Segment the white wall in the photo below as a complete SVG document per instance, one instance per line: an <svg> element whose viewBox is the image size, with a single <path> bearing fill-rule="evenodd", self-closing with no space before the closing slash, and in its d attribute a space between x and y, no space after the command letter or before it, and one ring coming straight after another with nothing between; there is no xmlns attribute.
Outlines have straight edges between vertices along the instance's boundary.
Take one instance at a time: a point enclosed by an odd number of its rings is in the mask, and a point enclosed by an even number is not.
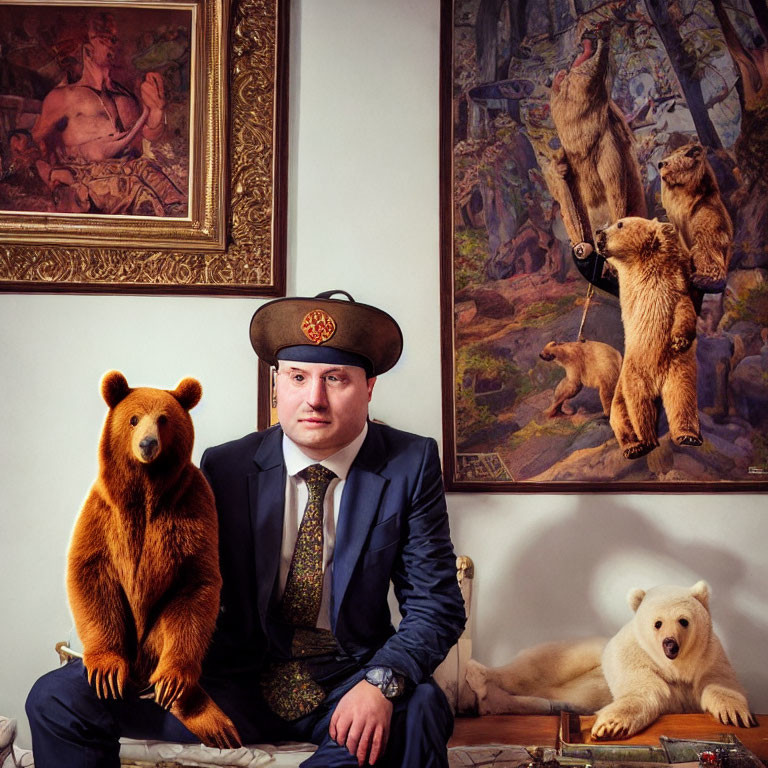
<svg viewBox="0 0 768 768"><path fill-rule="evenodd" d="M407 346L401 363L378 381L372 414L394 425L441 438L438 261L438 0L300 0L293 4L289 245L289 293L308 295L337 286L390 311L402 324ZM21 745L30 746L22 704L35 677L56 665L53 643L70 635L71 623L63 586L64 558L71 525L96 471L96 447L105 408L98 394L98 379L108 368L122 369L131 383L172 387L183 375L195 375L204 383L204 399L194 412L197 434L196 461L204 447L245 433L255 426L256 361L248 344L247 325L259 299L1 295L0 300L0 521L0 616L3 638L0 666L0 714L20 718ZM768 630L768 519L764 496L583 495L504 495L452 494L448 500L456 549L476 561L474 655L489 663L503 663L519 648L545 639L614 631L630 614L623 598L630 587L708 579L713 587L715 621L758 711L768 711L768 669L765 638Z"/></svg>

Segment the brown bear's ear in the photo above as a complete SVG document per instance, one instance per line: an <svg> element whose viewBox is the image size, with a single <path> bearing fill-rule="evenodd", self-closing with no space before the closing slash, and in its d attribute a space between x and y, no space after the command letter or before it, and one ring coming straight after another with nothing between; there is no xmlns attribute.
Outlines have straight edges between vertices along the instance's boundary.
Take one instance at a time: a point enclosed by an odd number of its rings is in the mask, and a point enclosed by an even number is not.
<svg viewBox="0 0 768 768"><path fill-rule="evenodd" d="M107 405L112 409L129 394L131 390L124 375L118 371L110 371L103 376L101 383L101 394Z"/></svg>
<svg viewBox="0 0 768 768"><path fill-rule="evenodd" d="M699 580L691 589L692 596L701 602L704 607L709 611L709 605L710 589L708 583L703 580Z"/></svg>
<svg viewBox="0 0 768 768"><path fill-rule="evenodd" d="M202 395L202 388L200 383L194 378L185 378L177 385L176 389L169 392L181 405L184 409L188 411L195 407L200 400Z"/></svg>
<svg viewBox="0 0 768 768"><path fill-rule="evenodd" d="M665 237L673 239L677 237L677 230L674 224L665 222L661 224L661 232Z"/></svg>
<svg viewBox="0 0 768 768"><path fill-rule="evenodd" d="M645 243L645 253L650 254L660 250L661 246L661 241L659 237L659 232L655 229L650 232L650 233Z"/></svg>
<svg viewBox="0 0 768 768"><path fill-rule="evenodd" d="M639 589L641 588L637 588L630 591L627 596L627 600L629 605L633 612L636 612L638 608L646 594L645 590Z"/></svg>

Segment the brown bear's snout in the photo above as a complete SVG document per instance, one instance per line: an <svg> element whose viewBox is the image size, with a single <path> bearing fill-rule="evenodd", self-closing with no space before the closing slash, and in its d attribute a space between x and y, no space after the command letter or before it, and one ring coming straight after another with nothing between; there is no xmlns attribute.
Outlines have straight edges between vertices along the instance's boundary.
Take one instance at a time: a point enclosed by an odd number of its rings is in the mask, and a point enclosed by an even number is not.
<svg viewBox="0 0 768 768"><path fill-rule="evenodd" d="M152 462L157 459L160 454L162 449L161 438L158 427L157 422L153 416L148 415L143 417L138 425L137 425L132 438L132 451L135 458L142 463L147 464Z"/></svg>
<svg viewBox="0 0 768 768"><path fill-rule="evenodd" d="M540 358L545 361L550 361L554 360L554 355L551 353L549 353L542 351L539 355Z"/></svg>
<svg viewBox="0 0 768 768"><path fill-rule="evenodd" d="M670 638L666 638L662 641L662 645L665 655L670 659L675 659L679 653L680 648L678 642L674 638L668 637Z"/></svg>
<svg viewBox="0 0 768 768"><path fill-rule="evenodd" d="M159 450L159 443L156 437L148 436L139 441L139 447L143 460L148 462L153 460L156 456Z"/></svg>
<svg viewBox="0 0 768 768"><path fill-rule="evenodd" d="M598 251L603 252L606 246L607 238L605 231L601 229L596 229L596 243Z"/></svg>

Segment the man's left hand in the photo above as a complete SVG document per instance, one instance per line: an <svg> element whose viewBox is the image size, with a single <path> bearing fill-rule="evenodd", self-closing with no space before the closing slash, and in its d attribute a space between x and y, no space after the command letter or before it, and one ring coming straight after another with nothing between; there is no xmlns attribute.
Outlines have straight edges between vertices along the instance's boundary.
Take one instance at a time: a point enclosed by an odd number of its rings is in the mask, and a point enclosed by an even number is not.
<svg viewBox="0 0 768 768"><path fill-rule="evenodd" d="M362 680L346 693L340 700L332 716L329 727L330 736L341 746L345 746L352 755L356 757L361 767L366 761L372 766L385 750L389 734L393 705L376 686Z"/></svg>

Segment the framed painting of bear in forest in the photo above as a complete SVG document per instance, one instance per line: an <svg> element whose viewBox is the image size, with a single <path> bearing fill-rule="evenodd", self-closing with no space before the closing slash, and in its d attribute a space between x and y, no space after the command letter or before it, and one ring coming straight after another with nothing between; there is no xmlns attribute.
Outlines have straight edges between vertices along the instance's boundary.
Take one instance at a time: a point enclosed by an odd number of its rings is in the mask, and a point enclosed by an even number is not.
<svg viewBox="0 0 768 768"><path fill-rule="evenodd" d="M277 0L86 0L43 0L37 3L0 0L0 290L13 291L283 295L285 279L285 213L287 166L287 75L288 3Z"/></svg>
<svg viewBox="0 0 768 768"><path fill-rule="evenodd" d="M768 491L768 2L761 0L558 0L544 4L520 0L443 0L441 48L441 286L445 487L453 491Z"/></svg>

